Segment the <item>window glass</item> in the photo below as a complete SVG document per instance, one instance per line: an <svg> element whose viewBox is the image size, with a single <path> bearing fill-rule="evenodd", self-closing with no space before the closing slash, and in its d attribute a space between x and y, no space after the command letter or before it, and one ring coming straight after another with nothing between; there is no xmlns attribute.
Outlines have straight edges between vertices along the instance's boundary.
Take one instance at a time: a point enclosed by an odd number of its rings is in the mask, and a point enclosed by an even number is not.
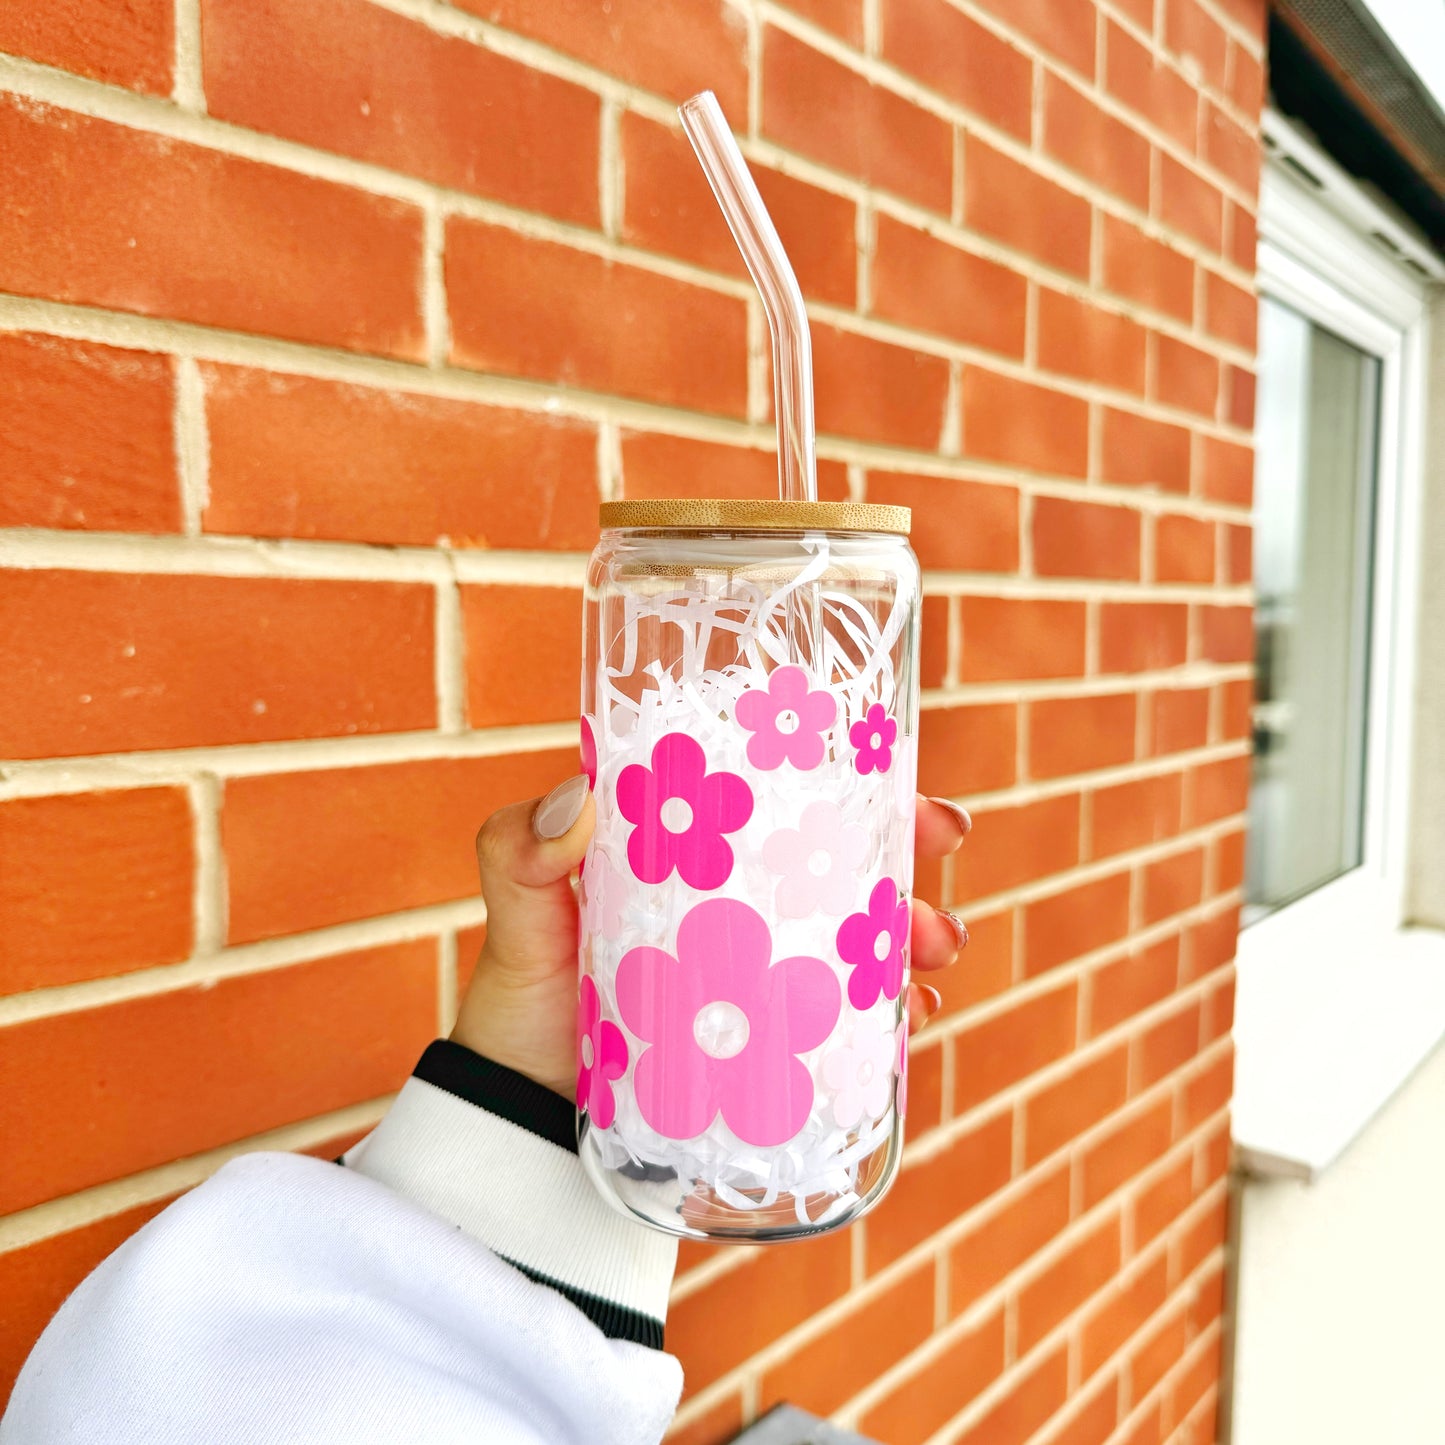
<svg viewBox="0 0 1445 1445"><path fill-rule="evenodd" d="M1253 720L1254 750L1246 876L1246 921L1250 921L1359 865L1362 849L1370 591L1380 360L1323 329L1292 309L1266 298L1261 303L1259 402L1256 438L1255 555L1257 676Z"/></svg>

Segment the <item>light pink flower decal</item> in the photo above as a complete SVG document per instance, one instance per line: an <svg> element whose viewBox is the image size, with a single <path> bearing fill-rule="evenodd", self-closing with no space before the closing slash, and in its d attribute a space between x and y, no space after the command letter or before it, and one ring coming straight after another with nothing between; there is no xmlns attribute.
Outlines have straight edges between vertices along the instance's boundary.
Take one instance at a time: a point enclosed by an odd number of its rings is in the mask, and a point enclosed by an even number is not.
<svg viewBox="0 0 1445 1445"><path fill-rule="evenodd" d="M597 937L614 942L622 932L624 907L626 900L626 884L606 853L596 848L582 881L581 917L585 936Z"/></svg>
<svg viewBox="0 0 1445 1445"><path fill-rule="evenodd" d="M896 1098L898 1112L900 1119L906 1117L908 1094L908 1072L909 1050L908 1020L905 1015L897 1030L897 1060L898 1082Z"/></svg>
<svg viewBox="0 0 1445 1445"><path fill-rule="evenodd" d="M601 1003L594 981L589 975L581 979L577 1017L577 1047L579 1068L576 1086L577 1108L589 1112L599 1128L609 1128L615 1119L615 1102L611 1082L624 1074L628 1059L628 1047L621 1031L614 1023L601 1019Z"/></svg>
<svg viewBox="0 0 1445 1445"><path fill-rule="evenodd" d="M839 1127L852 1128L862 1121L879 1119L887 1109L893 1086L895 1050L894 1030L881 1028L869 1019L859 1018L850 1043L840 1045L823 1058L822 1079L832 1093L832 1114Z"/></svg>
<svg viewBox="0 0 1445 1445"><path fill-rule="evenodd" d="M708 773L704 749L687 734L677 733L664 735L653 748L650 768L635 763L622 770L615 793L620 813L635 825L627 844L628 860L637 878L646 883L661 883L676 869L683 881L696 889L711 890L725 883L733 868L734 854L724 835L745 826L753 811L752 791L741 777L727 772Z"/></svg>
<svg viewBox="0 0 1445 1445"><path fill-rule="evenodd" d="M778 829L763 843L762 858L767 868L782 878L777 890L777 909L782 918L804 918L818 911L836 916L847 912L857 894L857 870L863 863L869 847L865 829L845 822L841 810L833 803L822 800L809 804L801 813L799 829Z"/></svg>
<svg viewBox="0 0 1445 1445"><path fill-rule="evenodd" d="M598 754L594 729L589 716L584 715L580 716L580 755L582 772L588 777L590 787L595 789L598 766Z"/></svg>
<svg viewBox="0 0 1445 1445"><path fill-rule="evenodd" d="M848 981L848 997L853 1006L861 1010L870 1008L881 994L891 1000L897 998L901 990L905 966L905 951L909 933L909 903L906 897L900 898L897 884L890 878L884 878L872 889L867 912L852 914L841 925L836 939L839 956L854 969Z"/></svg>
<svg viewBox="0 0 1445 1445"><path fill-rule="evenodd" d="M753 688L740 695L736 707L737 721L754 735L746 745L749 763L763 771L776 770L787 760L801 771L813 770L824 760L823 733L832 725L837 713L836 699L826 690L809 690L809 676L801 666L783 666L772 671L766 688Z"/></svg>
<svg viewBox="0 0 1445 1445"><path fill-rule="evenodd" d="M765 920L749 906L731 899L710 899L696 905L678 926L676 958L657 947L639 946L623 956L616 978L618 1004L625 1026L649 1045L638 1056L633 1082L640 1113L653 1130L671 1139L690 1139L706 1130L719 1113L738 1139L760 1148L782 1144L797 1134L807 1120L815 1096L811 1072L796 1056L824 1043L841 1010L841 991L832 969L820 959L802 955L771 962L772 940Z"/></svg>
<svg viewBox="0 0 1445 1445"><path fill-rule="evenodd" d="M876 703L869 707L864 719L853 724L849 731L850 740L857 751L855 762L858 773L865 775L875 771L883 774L889 770L892 760L892 751L897 739L898 726L895 720L888 717L883 706Z"/></svg>

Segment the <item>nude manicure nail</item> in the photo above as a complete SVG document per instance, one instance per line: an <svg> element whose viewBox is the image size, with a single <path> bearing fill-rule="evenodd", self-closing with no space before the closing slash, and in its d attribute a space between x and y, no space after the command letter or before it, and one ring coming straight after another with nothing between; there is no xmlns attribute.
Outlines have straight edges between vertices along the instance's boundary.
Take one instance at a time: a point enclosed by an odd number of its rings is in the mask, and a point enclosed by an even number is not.
<svg viewBox="0 0 1445 1445"><path fill-rule="evenodd" d="M918 985L925 1001L926 1018L930 1018L939 1011L942 1005L942 997L938 990L929 985Z"/></svg>
<svg viewBox="0 0 1445 1445"><path fill-rule="evenodd" d="M536 808L533 818L533 831L543 841L555 840L565 835L577 821L585 804L589 789L588 777L580 774L565 781L550 792Z"/></svg>
<svg viewBox="0 0 1445 1445"><path fill-rule="evenodd" d="M971 817L968 811L960 805L944 798L935 797L928 799L945 810L953 817L962 834L967 835L973 826Z"/></svg>
<svg viewBox="0 0 1445 1445"><path fill-rule="evenodd" d="M957 946L960 950L968 945L969 935L966 923L950 911L942 909L936 909L937 914L947 923L954 933L957 941Z"/></svg>

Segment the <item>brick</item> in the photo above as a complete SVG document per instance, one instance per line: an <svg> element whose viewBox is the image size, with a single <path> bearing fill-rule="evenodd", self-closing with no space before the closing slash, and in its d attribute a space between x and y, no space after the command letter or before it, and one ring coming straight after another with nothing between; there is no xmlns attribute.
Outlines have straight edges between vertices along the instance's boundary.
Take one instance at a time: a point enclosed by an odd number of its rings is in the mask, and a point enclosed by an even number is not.
<svg viewBox="0 0 1445 1445"><path fill-rule="evenodd" d="M1082 1333L1081 1357L1084 1376L1088 1378L1106 1362L1164 1306L1168 1296L1167 1262L1162 1254L1127 1280L1117 1282L1104 1305L1085 1323Z"/></svg>
<svg viewBox="0 0 1445 1445"><path fill-rule="evenodd" d="M0 1410L9 1396L15 1380L32 1346L63 1301L102 1260L171 1201L162 1198L58 1233L24 1246L0 1254Z"/></svg>
<svg viewBox="0 0 1445 1445"><path fill-rule="evenodd" d="M983 681L1083 675L1085 610L1083 602L977 596L965 596L960 600L965 642L961 670L964 681Z"/></svg>
<svg viewBox="0 0 1445 1445"><path fill-rule="evenodd" d="M1107 290L1185 322L1192 320L1194 264L1188 256L1173 248L1166 240L1150 235L1132 223L1117 216L1106 214L1102 217L1101 236L1104 286Z"/></svg>
<svg viewBox="0 0 1445 1445"><path fill-rule="evenodd" d="M1064 1404L1068 1391L1068 1348L1062 1345L1037 1364L969 1430L955 1438L958 1445L996 1445L1029 1439Z"/></svg>
<svg viewBox="0 0 1445 1445"><path fill-rule="evenodd" d="M0 527L20 526L153 533L177 532L181 522L173 429L174 389L169 358L38 334L0 335L0 473L6 480L0 495Z"/></svg>
<svg viewBox="0 0 1445 1445"><path fill-rule="evenodd" d="M949 388L948 363L940 358L816 322L812 327L817 425L820 433L895 444L935 453L942 435Z"/></svg>
<svg viewBox="0 0 1445 1445"><path fill-rule="evenodd" d="M985 7L996 14L1002 22L1027 39L1091 79L1094 74L1096 12L1092 0L984 0Z"/></svg>
<svg viewBox="0 0 1445 1445"><path fill-rule="evenodd" d="M1170 1387L1171 1418L1178 1420L1188 1417L1179 1437L1182 1445L1208 1445L1218 1439L1218 1391L1211 1392L1220 1380L1219 1349L1203 1351L1189 1364Z"/></svg>
<svg viewBox="0 0 1445 1445"><path fill-rule="evenodd" d="M1116 1213L1101 1222L1021 1290L1018 1299L1018 1347L1021 1353L1027 1351L1101 1289L1117 1272L1121 1264L1120 1219Z"/></svg>
<svg viewBox="0 0 1445 1445"><path fill-rule="evenodd" d="M595 93L463 39L446 35L365 0L200 0L205 109L217 118L450 187L582 224L599 225L600 98Z"/></svg>
<svg viewBox="0 0 1445 1445"><path fill-rule="evenodd" d="M1165 840L1179 833L1182 816L1182 776L1178 773L1156 775L1097 790L1093 796L1092 855L1099 858Z"/></svg>
<svg viewBox="0 0 1445 1445"><path fill-rule="evenodd" d="M1066 190L969 133L965 146L964 177L964 222L968 226L1060 270L1087 279L1090 265L1091 206L1086 199Z"/></svg>
<svg viewBox="0 0 1445 1445"><path fill-rule="evenodd" d="M679 129L664 126L631 111L621 117L622 168L626 183L620 234L628 242L738 277L747 276L744 262L688 141ZM749 165L806 297L852 307L856 299L856 207L852 201L758 163Z"/></svg>
<svg viewBox="0 0 1445 1445"><path fill-rule="evenodd" d="M1088 1036L1096 1036L1113 1028L1144 1009L1168 997L1177 988L1179 972L1180 935L1174 934L1158 943L1101 966L1091 977Z"/></svg>
<svg viewBox="0 0 1445 1445"><path fill-rule="evenodd" d="M1157 517L1155 536L1155 576L1157 581L1206 584L1215 580L1215 526L1211 521L1181 514L1168 513Z"/></svg>
<svg viewBox="0 0 1445 1445"><path fill-rule="evenodd" d="M668 1445L725 1445L741 1432L745 1423L742 1394L738 1392L728 1396L685 1426L671 1425L664 1438Z"/></svg>
<svg viewBox="0 0 1445 1445"><path fill-rule="evenodd" d="M19 98L0 98L0 153L6 154L8 206L0 214L0 289L57 301L145 314L416 360L425 352L419 288L422 234L421 213L412 206L321 180Z"/></svg>
<svg viewBox="0 0 1445 1445"><path fill-rule="evenodd" d="M585 0L460 0L460 8L510 30L531 36L614 77L679 101L707 88L714 90L725 112L734 118L747 114L747 31L745 22L726 0L696 0L684 7L657 5L654 0L610 0L606 8Z"/></svg>
<svg viewBox="0 0 1445 1445"><path fill-rule="evenodd" d="M886 0L882 10L882 53L884 58L959 105L1027 142L1031 129L1033 65L1029 57L943 0Z"/></svg>
<svg viewBox="0 0 1445 1445"><path fill-rule="evenodd" d="M1152 1331L1146 1341L1129 1353L1129 1371L1132 1398L1142 1398L1168 1374L1183 1354L1188 1341L1188 1330L1182 1309L1175 1309Z"/></svg>
<svg viewBox="0 0 1445 1445"><path fill-rule="evenodd" d="M189 955L192 941L193 827L186 792L178 787L153 788L0 801L0 995L181 961Z"/></svg>
<svg viewBox="0 0 1445 1445"><path fill-rule="evenodd" d="M1185 1085L1182 1120L1182 1127L1186 1132L1191 1131L1227 1105L1231 1096L1233 1077L1233 1053L1229 1050Z"/></svg>
<svg viewBox="0 0 1445 1445"><path fill-rule="evenodd" d="M1184 427L1107 407L1102 410L1101 465L1102 480L1117 484L1139 486L1186 494L1190 488L1190 432Z"/></svg>
<svg viewBox="0 0 1445 1445"><path fill-rule="evenodd" d="M1229 891L1243 885L1246 844L1245 830L1241 829L1223 835L1216 839L1214 847L1215 856L1212 892L1217 893Z"/></svg>
<svg viewBox="0 0 1445 1445"><path fill-rule="evenodd" d="M445 272L451 313L451 360L457 365L740 416L746 408L746 309L744 301L577 249L465 218L453 217L447 223ZM581 320L573 302L583 295L590 299Z"/></svg>
<svg viewBox="0 0 1445 1445"><path fill-rule="evenodd" d="M582 650L582 599L577 591L565 587L488 584L460 588L467 674L467 717L473 728L569 720L578 713L578 663ZM547 638L546 650L538 653L537 638Z"/></svg>
<svg viewBox="0 0 1445 1445"><path fill-rule="evenodd" d="M1220 698L1220 741L1248 737L1251 731L1254 686L1252 680L1246 678L1220 684L1216 690Z"/></svg>
<svg viewBox="0 0 1445 1445"><path fill-rule="evenodd" d="M1150 146L1146 137L1099 107L1075 87L1051 71L1045 71L1043 91L1043 147L1045 152L1073 171L1105 188L1142 212L1148 210L1150 181Z"/></svg>
<svg viewBox="0 0 1445 1445"><path fill-rule="evenodd" d="M1115 22L1109 21L1106 26L1104 76L1106 89L1124 105L1158 128L1191 153L1195 150L1199 103L1196 91L1187 80Z"/></svg>
<svg viewBox="0 0 1445 1445"><path fill-rule="evenodd" d="M1248 662L1253 660L1255 653L1254 624L1253 608L1249 605L1229 606L1208 606L1201 607L1201 656L1206 660L1221 663Z"/></svg>
<svg viewBox="0 0 1445 1445"><path fill-rule="evenodd" d="M1140 28L1152 34L1154 30L1155 0L1115 0L1114 9L1132 17Z"/></svg>
<svg viewBox="0 0 1445 1445"><path fill-rule="evenodd" d="M1005 1361L1005 1325L1002 1311L997 1311L957 1336L930 1363L923 1377L912 1376L864 1413L858 1425L872 1439L886 1440L895 1445L920 1445L1004 1372Z"/></svg>
<svg viewBox="0 0 1445 1445"><path fill-rule="evenodd" d="M1142 919L1146 926L1201 902L1203 894L1203 848L1193 848L1147 864L1143 870Z"/></svg>
<svg viewBox="0 0 1445 1445"><path fill-rule="evenodd" d="M13 1025L4 1031L0 1059L0 1137L6 1140L6 1168L0 1176L0 1209L6 1213L282 1125L386 1094L400 1086L436 1025L436 953L434 940L423 940L356 952Z"/></svg>
<svg viewBox="0 0 1445 1445"><path fill-rule="evenodd" d="M1204 746L1208 739L1209 709L1209 688L1161 688L1152 695L1152 754L1157 756Z"/></svg>
<svg viewBox="0 0 1445 1445"><path fill-rule="evenodd" d="M1222 195L1216 187L1166 154L1161 154L1159 162L1159 216L1165 225L1192 238L1208 249L1218 251L1222 249Z"/></svg>
<svg viewBox="0 0 1445 1445"><path fill-rule="evenodd" d="M1024 908L1025 975L1031 977L1125 936L1129 929L1130 880L1127 871L1061 890Z"/></svg>
<svg viewBox="0 0 1445 1445"><path fill-rule="evenodd" d="M1136 1060L1135 1091L1147 1088L1173 1073L1195 1057L1200 1047L1201 1010L1198 1001L1194 1001L1153 1025L1135 1040Z"/></svg>
<svg viewBox="0 0 1445 1445"><path fill-rule="evenodd" d="M864 37L863 0L784 0L785 8L836 34L855 48L862 48Z"/></svg>
<svg viewBox="0 0 1445 1445"><path fill-rule="evenodd" d="M1209 1255L1222 1248L1227 1244L1228 1196L1221 1191L1213 1204L1208 1206L1189 1226L1180 1238L1178 1257L1180 1275L1187 1276L1195 1271Z"/></svg>
<svg viewBox="0 0 1445 1445"><path fill-rule="evenodd" d="M919 748L919 789L931 795L957 798L969 793L989 791L1009 786L1016 778L1017 736L1017 707L1013 704L983 704L926 710L921 713Z"/></svg>
<svg viewBox="0 0 1445 1445"><path fill-rule="evenodd" d="M1200 1047L1204 1048L1230 1032L1233 1026L1236 994L1236 982L1233 976L1226 978L1209 992L1203 1001L1203 1011L1200 1028Z"/></svg>
<svg viewBox="0 0 1445 1445"><path fill-rule="evenodd" d="M953 1013L1004 993L1013 983L1013 950L1015 909L1006 908L997 912L969 918L969 964L967 968L945 970L934 975L933 985L942 996L942 1013Z"/></svg>
<svg viewBox="0 0 1445 1445"><path fill-rule="evenodd" d="M1073 501L1066 498L1035 496L1032 511L1032 534L1035 571L1041 576L1081 577L1137 581L1140 575L1142 518L1135 508Z"/></svg>
<svg viewBox="0 0 1445 1445"><path fill-rule="evenodd" d="M795 1247L754 1251L743 1263L671 1305L668 1320L668 1348L684 1362L685 1397L691 1396L848 1291L851 1275L849 1236L834 1234L796 1242ZM727 1320L726 1329L718 1329L718 1320Z"/></svg>
<svg viewBox="0 0 1445 1445"><path fill-rule="evenodd" d="M1262 111L1265 93L1265 71L1260 59L1250 53L1236 41L1230 40L1228 63L1229 71L1228 93L1231 100L1247 117L1258 117Z"/></svg>
<svg viewBox="0 0 1445 1445"><path fill-rule="evenodd" d="M865 1381L855 1362L867 1359L867 1373L877 1376L921 1344L933 1330L934 1266L928 1260L880 1293L869 1298L843 1319L832 1324L827 1331L766 1370L761 1379L759 1410L765 1412L783 1401L821 1416L831 1414L856 1393Z"/></svg>
<svg viewBox="0 0 1445 1445"><path fill-rule="evenodd" d="M1077 1068L1070 1076L1040 1091L1025 1104L1025 1160L1028 1167L1058 1150L1122 1105L1127 1095L1127 1048L1120 1046L1109 1053Z"/></svg>
<svg viewBox="0 0 1445 1445"><path fill-rule="evenodd" d="M1162 1445L1164 1434L1162 1419L1163 1398L1154 1401L1134 1423L1120 1440L1120 1445Z"/></svg>
<svg viewBox="0 0 1445 1445"><path fill-rule="evenodd" d="M909 1081L907 1106L907 1130L910 1138L916 1138L939 1125L942 1121L944 1056L949 1043L941 1040L937 1045L930 1045L925 1039L922 1046L910 1042Z"/></svg>
<svg viewBox="0 0 1445 1445"><path fill-rule="evenodd" d="M480 924L456 931L456 994L459 1001L464 997L472 979L487 937L485 924Z"/></svg>
<svg viewBox="0 0 1445 1445"><path fill-rule="evenodd" d="M1213 103L1207 103L1205 116L1203 155L1206 162L1252 198L1258 193L1262 150L1259 139Z"/></svg>
<svg viewBox="0 0 1445 1445"><path fill-rule="evenodd" d="M227 862L229 942L240 943L472 896L478 891L473 839L483 820L500 806L543 793L577 769L575 749L514 755L440 760L237 778L227 782L222 813L222 837Z"/></svg>
<svg viewBox="0 0 1445 1445"><path fill-rule="evenodd" d="M1251 504L1253 496L1254 454L1250 446L1210 436L1200 436L1199 491L1207 498L1246 507Z"/></svg>
<svg viewBox="0 0 1445 1445"><path fill-rule="evenodd" d="M949 210L952 187L953 133L947 122L880 87L783 31L768 25L763 34L762 134L824 165L945 215Z"/></svg>
<svg viewBox="0 0 1445 1445"><path fill-rule="evenodd" d="M1257 340L1257 301L1253 292L1212 271L1205 270L1203 323L1206 331L1211 335L1253 351ZM1253 392L1253 377L1251 373L1235 371L1234 375L1248 378L1249 388L1248 408L1241 407L1237 415L1230 418L1246 428L1252 424Z"/></svg>
<svg viewBox="0 0 1445 1445"><path fill-rule="evenodd" d="M1224 548L1226 581L1235 584L1249 583L1253 576L1253 529L1249 524L1239 525L1229 525L1224 528L1225 544Z"/></svg>
<svg viewBox="0 0 1445 1445"><path fill-rule="evenodd" d="M172 87L172 60L174 52L174 7L170 0L129 0L122 6L102 0L52 0L40 6L21 2L0 8L0 52L23 57L99 80L158 96L168 96Z"/></svg>
<svg viewBox="0 0 1445 1445"><path fill-rule="evenodd" d="M921 639L919 653L920 680L923 687L928 688L942 686L947 675L949 643L949 598L937 596L927 596L923 599L921 611Z"/></svg>
<svg viewBox="0 0 1445 1445"><path fill-rule="evenodd" d="M1191 960L1183 980L1187 982L1205 976L1230 962L1235 955L1239 930L1239 908L1236 904L1196 925L1191 934Z"/></svg>
<svg viewBox="0 0 1445 1445"><path fill-rule="evenodd" d="M1068 1169L1061 1167L1031 1183L1026 1191L979 1223L954 1243L950 1251L948 1304L952 1316L965 1312L980 1298L1029 1261L1068 1225L1070 1214L1070 1195Z"/></svg>
<svg viewBox="0 0 1445 1445"><path fill-rule="evenodd" d="M1143 1112L1123 1122L1083 1152L1081 1160L1082 1197L1084 1210L1088 1210L1139 1174L1167 1152L1172 1139L1172 1100L1163 1099Z"/></svg>
<svg viewBox="0 0 1445 1445"><path fill-rule="evenodd" d="M869 502L903 505L913 508L916 526L910 540L922 566L930 571L1014 572L1019 563L1019 495L1016 488L958 478L871 471L866 474L865 491Z"/></svg>
<svg viewBox="0 0 1445 1445"><path fill-rule="evenodd" d="M1232 1143L1230 1125L1227 1120L1196 1146L1197 1163L1196 1171L1201 1192L1212 1184L1225 1176L1231 1166Z"/></svg>
<svg viewBox="0 0 1445 1445"><path fill-rule="evenodd" d="M428 546L587 550L596 538L596 431L593 425L547 412L528 412L328 380L204 363L209 460L204 530L217 533Z"/></svg>
<svg viewBox="0 0 1445 1445"><path fill-rule="evenodd" d="M983 259L882 213L876 219L876 238L872 266L872 312L880 317L927 332L935 333L1014 357L1024 356L1027 283L1022 275L994 261Z"/></svg>
<svg viewBox="0 0 1445 1445"><path fill-rule="evenodd" d="M1077 984L1069 983L1054 990L1021 1001L1007 1011L977 1023L955 1036L956 1078L954 1097L955 1112L963 1113L1069 1054L1075 1047L1078 993Z"/></svg>
<svg viewBox="0 0 1445 1445"><path fill-rule="evenodd" d="M1105 602L1100 607L1099 667L1102 673L1138 672L1179 666L1186 661L1188 608L1185 604Z"/></svg>
<svg viewBox="0 0 1445 1445"><path fill-rule="evenodd" d="M1185 820L1192 827L1219 820L1244 811L1247 805L1251 760L1247 755L1199 765L1190 771L1190 798Z"/></svg>
<svg viewBox="0 0 1445 1445"><path fill-rule="evenodd" d="M1253 372L1231 364L1225 367L1225 420L1241 429L1250 430L1255 424L1257 381ZM1221 307L1217 307L1214 324L1223 329L1227 326L1234 328L1225 318L1228 302ZM1251 311L1249 348L1253 350L1255 342L1253 338L1255 301L1252 295L1245 293L1248 297Z"/></svg>
<svg viewBox="0 0 1445 1445"><path fill-rule="evenodd" d="M1222 1267L1209 1272L1190 1292L1189 1325L1191 1333L1196 1336L1222 1316L1225 1303L1225 1274Z"/></svg>
<svg viewBox="0 0 1445 1445"><path fill-rule="evenodd" d="M868 1275L874 1274L1005 1185L1011 1176L1012 1116L1007 1109L955 1138L947 1147L922 1162L907 1162L889 1194L868 1218L865 1239L865 1255Z"/></svg>
<svg viewBox="0 0 1445 1445"><path fill-rule="evenodd" d="M432 647L433 592L429 586L371 582L35 570L0 573L0 672L11 684L0 696L0 734L9 757L29 758L423 729L435 723Z"/></svg>
<svg viewBox="0 0 1445 1445"><path fill-rule="evenodd" d="M1128 763L1134 756L1136 697L1131 693L1040 700L1029 705L1028 744L1029 754L1028 771L1031 778L1050 778Z"/></svg>
<svg viewBox="0 0 1445 1445"><path fill-rule="evenodd" d="M1253 274L1256 267L1258 234L1256 218L1237 204L1231 204L1229 208L1227 251L1229 259L1243 269Z"/></svg>
<svg viewBox="0 0 1445 1445"><path fill-rule="evenodd" d="M1156 379L1157 399L1168 405L1213 417L1217 410L1221 377L1219 361L1210 354L1170 336L1161 334L1156 336Z"/></svg>
<svg viewBox="0 0 1445 1445"><path fill-rule="evenodd" d="M1229 37L1225 29L1194 0L1168 0L1165 10L1164 38L1167 47L1181 62L1187 75L1192 72L1214 89L1222 91L1225 87L1227 54Z"/></svg>
<svg viewBox="0 0 1445 1445"><path fill-rule="evenodd" d="M775 451L702 441L691 438L624 430L621 434L622 494L629 498L673 498L689 496L743 498L778 496L778 465ZM819 500L845 501L849 495L846 467L841 463L821 459L817 464ZM578 525L591 532L583 547L590 547L596 536L596 524L590 508L578 516Z"/></svg>
<svg viewBox="0 0 1445 1445"><path fill-rule="evenodd" d="M1029 469L1075 477L1086 476L1088 461L1088 403L1081 398L998 374L973 365L964 366L962 392L964 450L967 455Z"/></svg>
<svg viewBox="0 0 1445 1445"><path fill-rule="evenodd" d="M1073 867L1079 860L1079 796L1075 794L1042 799L1029 804L974 812L976 834L983 844L969 849L955 860L955 885L958 897L964 901L1016 886Z"/></svg>
<svg viewBox="0 0 1445 1445"><path fill-rule="evenodd" d="M1092 300L1042 287L1039 292L1038 327L1038 365L1043 369L1143 395L1145 386L1146 330L1127 317L1101 309Z"/></svg>
<svg viewBox="0 0 1445 1445"><path fill-rule="evenodd" d="M1104 1445L1113 1435L1118 1422L1118 1379L1110 1377L1095 1389L1087 1403L1073 1413L1064 1427L1049 1438L1049 1445Z"/></svg>

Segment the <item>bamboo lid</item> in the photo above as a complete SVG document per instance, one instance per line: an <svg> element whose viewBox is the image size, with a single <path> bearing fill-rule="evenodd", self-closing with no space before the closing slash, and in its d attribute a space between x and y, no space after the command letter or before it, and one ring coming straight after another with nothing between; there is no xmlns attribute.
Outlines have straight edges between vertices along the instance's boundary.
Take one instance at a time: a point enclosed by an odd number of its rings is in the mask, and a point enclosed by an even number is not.
<svg viewBox="0 0 1445 1445"><path fill-rule="evenodd" d="M647 499L604 503L600 507L600 526L605 529L725 530L766 530L892 533L907 536L911 527L911 509L900 506L849 502L784 501L773 499Z"/></svg>

